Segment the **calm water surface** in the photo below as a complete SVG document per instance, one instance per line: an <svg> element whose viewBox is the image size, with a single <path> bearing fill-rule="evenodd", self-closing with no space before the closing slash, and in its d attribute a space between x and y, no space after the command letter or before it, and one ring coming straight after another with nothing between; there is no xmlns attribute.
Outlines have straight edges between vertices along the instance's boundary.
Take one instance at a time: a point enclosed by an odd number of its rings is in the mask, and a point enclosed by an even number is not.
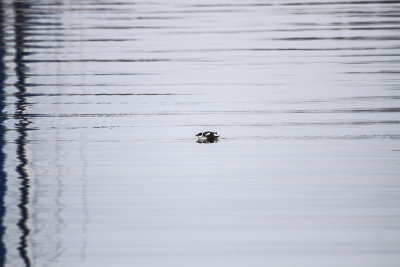
<svg viewBox="0 0 400 267"><path fill-rule="evenodd" d="M5 266L169 266L316 266L398 266L400 258L400 1L237 0L197 1L169 0L140 1L118 0L53 1L5 0L0 3L0 231L1 235L0 256ZM198 144L194 135L205 130L219 131L221 138L217 144Z"/></svg>

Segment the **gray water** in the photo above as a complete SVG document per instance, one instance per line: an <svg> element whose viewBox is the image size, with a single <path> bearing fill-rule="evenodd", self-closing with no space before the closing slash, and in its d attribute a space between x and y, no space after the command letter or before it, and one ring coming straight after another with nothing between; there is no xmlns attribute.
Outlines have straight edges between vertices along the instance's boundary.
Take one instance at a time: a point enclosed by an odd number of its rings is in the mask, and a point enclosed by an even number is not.
<svg viewBox="0 0 400 267"><path fill-rule="evenodd" d="M230 266L319 266L400 266L400 1L395 1L213 0L198 1L168 0L141 1L117 0L53 1L5 0L0 3L0 175L1 233L0 256L5 266ZM195 134L208 130L217 131L221 136L219 143L197 144Z"/></svg>

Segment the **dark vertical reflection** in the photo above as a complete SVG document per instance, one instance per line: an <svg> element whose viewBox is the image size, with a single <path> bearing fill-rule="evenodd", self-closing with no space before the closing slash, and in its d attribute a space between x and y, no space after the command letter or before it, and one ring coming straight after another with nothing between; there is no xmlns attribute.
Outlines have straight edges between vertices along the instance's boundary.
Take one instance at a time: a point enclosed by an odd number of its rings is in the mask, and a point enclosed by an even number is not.
<svg viewBox="0 0 400 267"><path fill-rule="evenodd" d="M15 86L17 88L17 92L15 95L17 99L16 104L16 108L14 117L17 121L16 126L18 136L16 140L18 164L16 170L21 181L20 194L21 192L19 207L21 214L21 218L18 223L18 227L20 228L22 234L20 238L20 243L18 249L21 257L26 266L31 266L31 261L28 254L28 238L30 231L27 225L29 217L28 202L29 204L29 191L30 183L28 174L26 169L28 162L26 154L27 134L28 126L30 122L26 117L26 107L27 103L25 95L26 95L25 81L26 77L26 66L24 62L25 39L27 18L26 13L29 8L29 4L25 2L20 2L14 2L15 22L14 24L16 49L15 54L16 74L17 80Z"/></svg>
<svg viewBox="0 0 400 267"><path fill-rule="evenodd" d="M6 179L6 173L4 169L5 161L5 154L3 150L5 143L5 128L4 124L5 116L4 112L5 102L5 94L4 90L5 76L5 65L4 61L5 55L5 43L4 39L5 31L4 13L3 4L0 0L0 266L4 266L5 262L6 250L4 242L5 224L4 226L5 208Z"/></svg>

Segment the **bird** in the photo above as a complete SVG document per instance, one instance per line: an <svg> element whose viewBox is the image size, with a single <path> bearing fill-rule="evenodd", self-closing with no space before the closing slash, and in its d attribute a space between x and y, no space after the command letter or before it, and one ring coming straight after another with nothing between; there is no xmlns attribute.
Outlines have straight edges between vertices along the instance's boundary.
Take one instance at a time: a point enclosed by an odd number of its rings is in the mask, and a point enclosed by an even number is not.
<svg viewBox="0 0 400 267"><path fill-rule="evenodd" d="M198 141L196 142L203 143L213 143L218 141L219 136L217 132L207 131L205 132L201 132L195 135L198 137Z"/></svg>

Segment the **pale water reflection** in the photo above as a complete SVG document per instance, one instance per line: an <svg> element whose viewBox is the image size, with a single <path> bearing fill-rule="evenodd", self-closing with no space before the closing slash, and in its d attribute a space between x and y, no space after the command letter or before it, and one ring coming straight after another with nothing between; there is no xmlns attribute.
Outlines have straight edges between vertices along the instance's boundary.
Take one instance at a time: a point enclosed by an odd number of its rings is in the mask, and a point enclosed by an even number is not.
<svg viewBox="0 0 400 267"><path fill-rule="evenodd" d="M8 0L0 2L0 201L1 265L10 266L356 266L397 266L400 259L400 164L399 73L400 51L400 3L396 1L320 1L286 0L269 2L251 1L105 1L51 1ZM208 130L216 131L221 135L219 142L198 144L195 134Z"/></svg>

